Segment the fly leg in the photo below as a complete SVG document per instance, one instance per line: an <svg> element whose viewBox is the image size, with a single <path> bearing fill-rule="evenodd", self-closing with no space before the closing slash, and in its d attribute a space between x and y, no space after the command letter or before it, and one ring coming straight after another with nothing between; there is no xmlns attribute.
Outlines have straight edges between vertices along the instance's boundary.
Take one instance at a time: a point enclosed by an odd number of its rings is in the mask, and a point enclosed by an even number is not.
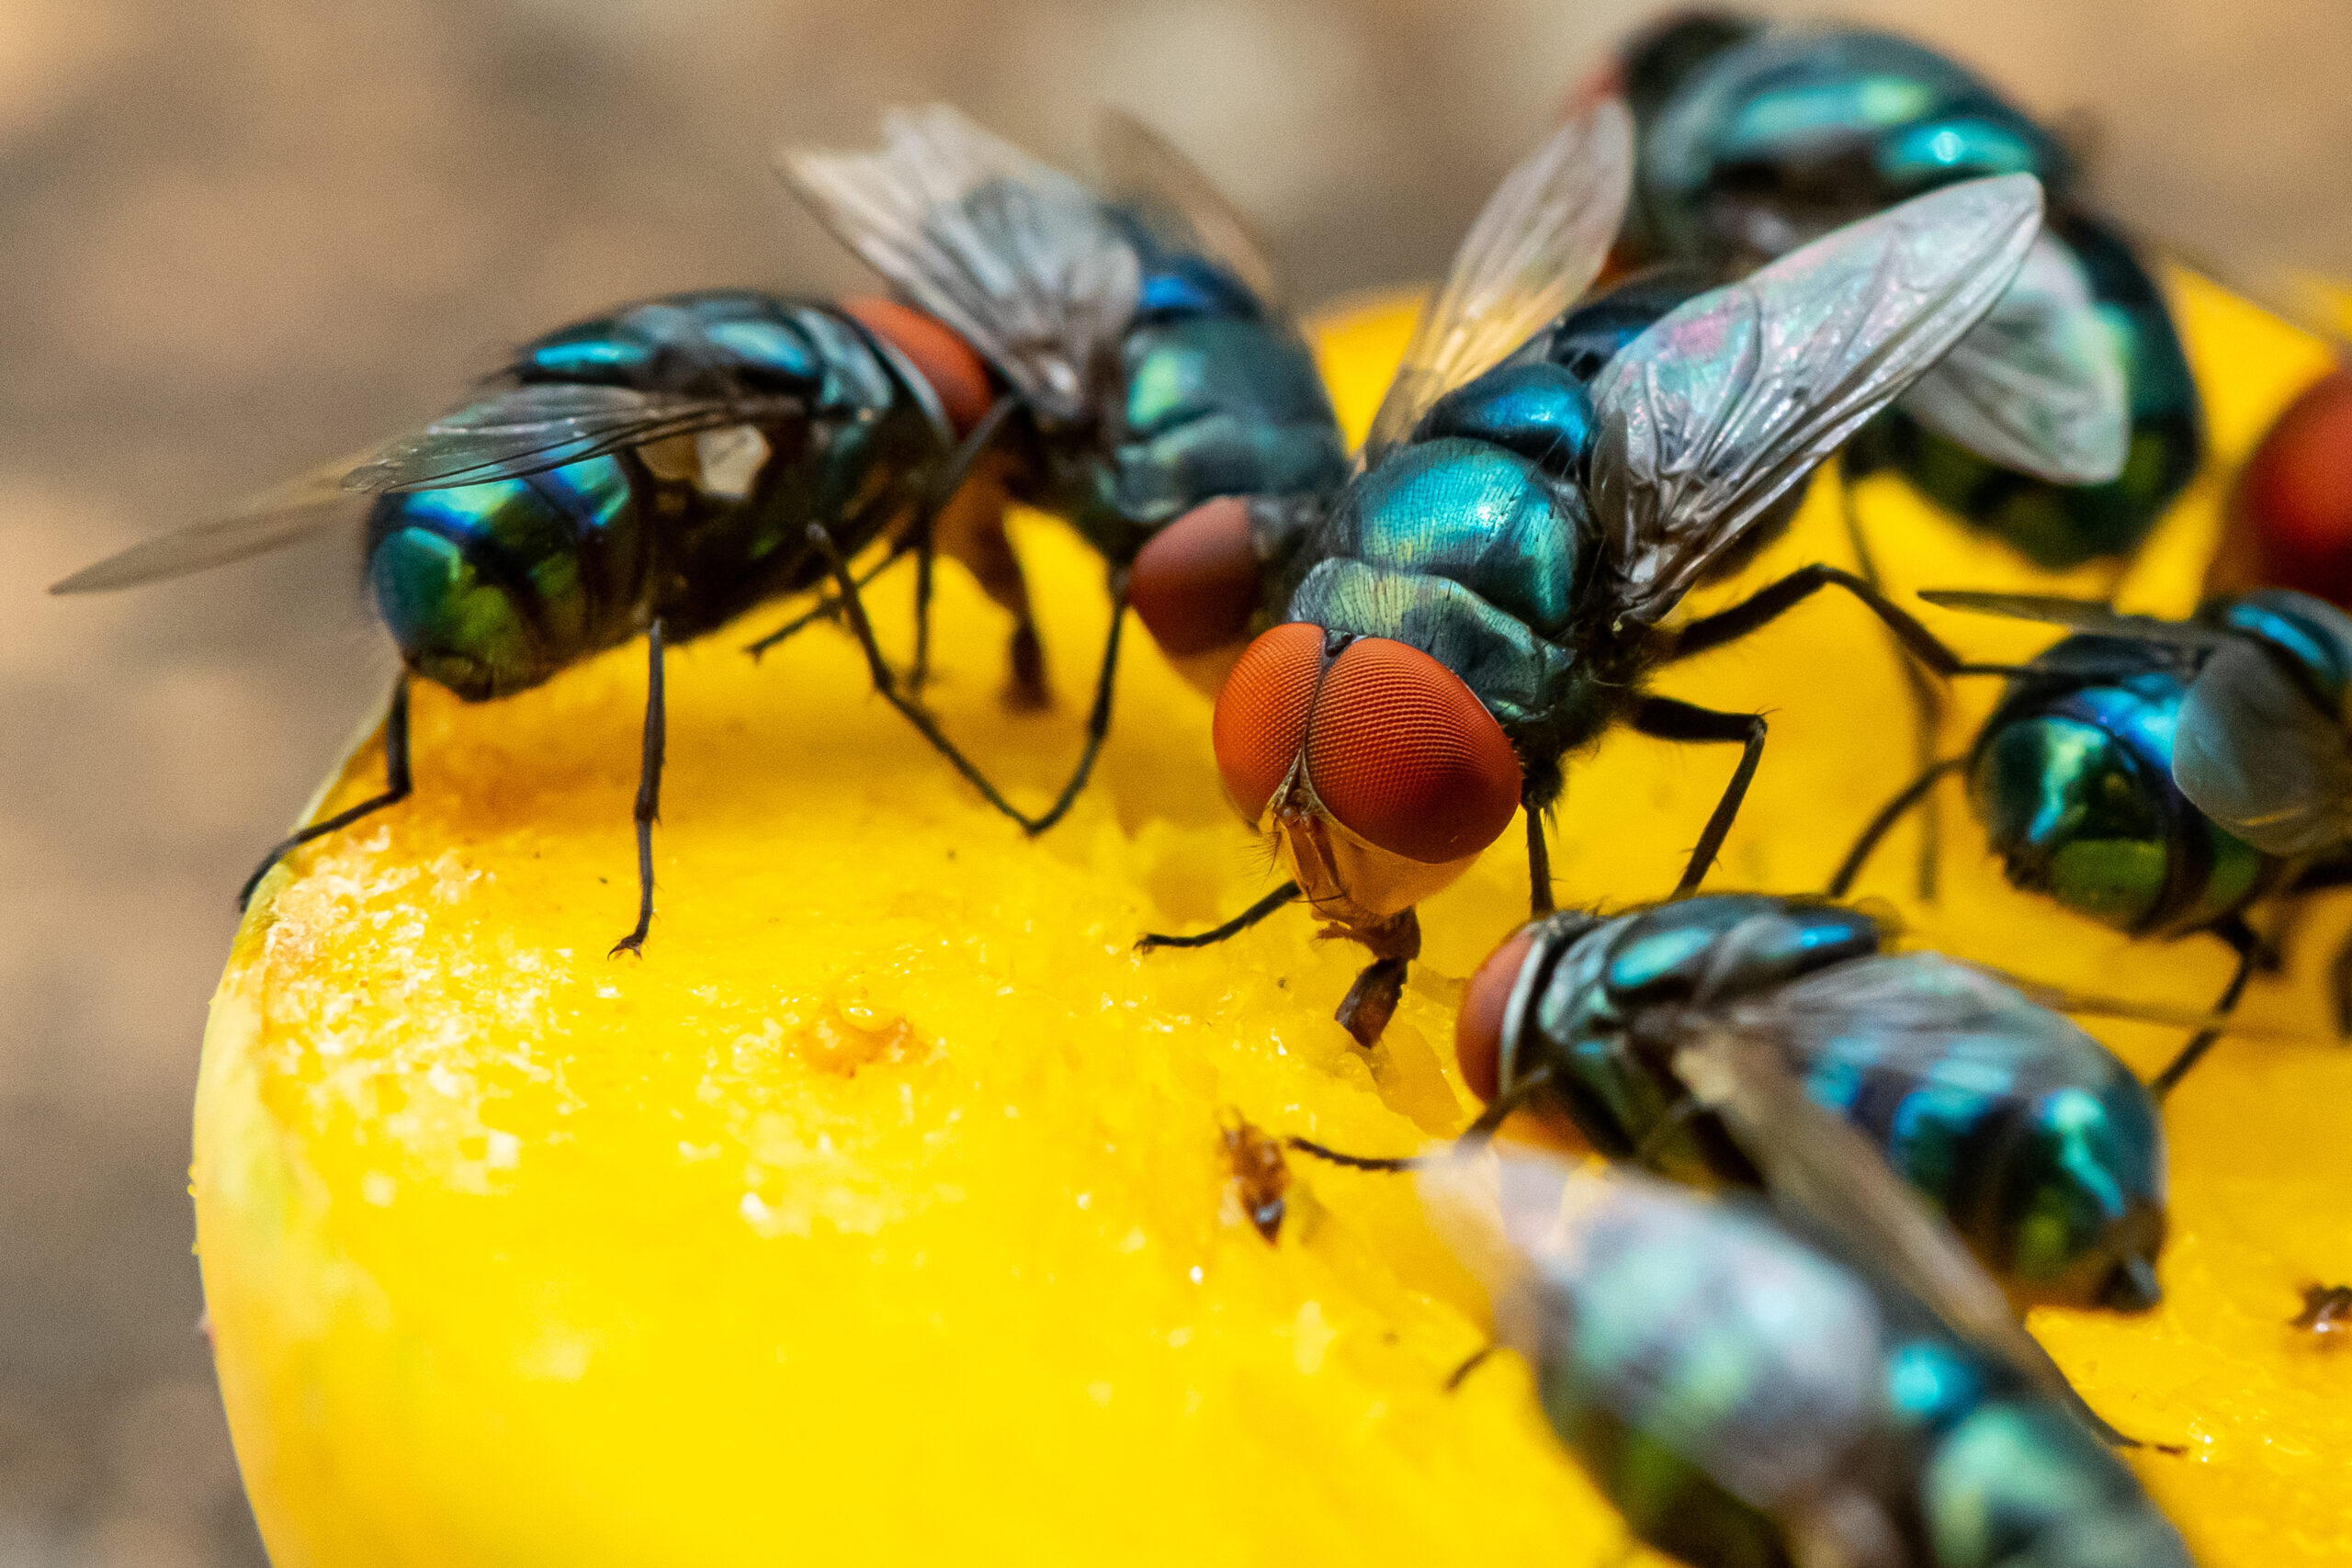
<svg viewBox="0 0 2352 1568"><path fill-rule="evenodd" d="M1127 603L1125 573L1114 574L1111 587L1110 623L1079 761L1051 807L1039 818L1023 824L1032 837L1046 831L1065 816L1088 782L1106 737L1111 718L1122 633Z"/></svg>
<svg viewBox="0 0 2352 1568"><path fill-rule="evenodd" d="M1443 1383L1444 1393L1454 1393L1468 1377L1487 1360L1503 1348L1499 1343L1490 1342L1473 1353L1454 1368Z"/></svg>
<svg viewBox="0 0 2352 1568"><path fill-rule="evenodd" d="M876 640L853 578L829 532L820 525L811 524L808 530L808 542L829 567L847 623L865 655L874 689L902 716L994 808L1029 830L1035 831L1032 820L1016 808L945 736L923 709L899 691Z"/></svg>
<svg viewBox="0 0 2352 1568"><path fill-rule="evenodd" d="M272 847L243 885L237 895L237 908L243 911L265 874L294 849L347 826L374 812L401 802L412 793L408 680L405 671L396 681L383 727L387 785L381 793L323 820L306 826Z"/></svg>
<svg viewBox="0 0 2352 1568"><path fill-rule="evenodd" d="M2234 1010L2254 971L2265 954L2265 944L2243 918L2234 916L2212 929L2212 933L2229 945L2238 959L2232 977L2213 1009L2214 1022L2199 1032L2149 1085L2151 1095L2161 1102L2222 1036L2224 1021Z"/></svg>
<svg viewBox="0 0 2352 1568"><path fill-rule="evenodd" d="M1850 593L1879 617L1906 650L1939 676L1974 675L2012 676L2027 672L2024 666L1970 662L1962 660L1915 617L1862 577L1817 562L1800 568L1727 609L1694 620L1683 627L1666 662L1675 662L1713 649L1756 631L1827 586L1837 586Z"/></svg>
<svg viewBox="0 0 2352 1568"><path fill-rule="evenodd" d="M1943 721L1942 694L1917 665L1906 658L1899 660L1915 711L1917 766L1925 770L1932 767ZM1843 519L1861 577L1873 589L1883 592L1883 583L1862 528L1853 478L1843 457L1837 463L1838 484ZM1921 836L1916 886L1920 899L1931 901L1936 897L1941 843L1941 816L1933 795L1924 795L1919 802Z"/></svg>
<svg viewBox="0 0 2352 1568"><path fill-rule="evenodd" d="M930 614L936 552L936 524L940 515L965 483L1018 402L1009 395L997 399L972 429L959 441L926 491L914 527L914 546L918 560L915 595L916 650L909 679L910 694L918 694L928 678L931 635Z"/></svg>
<svg viewBox="0 0 2352 1568"><path fill-rule="evenodd" d="M653 913L652 829L658 819L660 787L666 746L665 660L663 623L656 616L649 630L649 671L640 758L640 775L633 812L639 867L639 908L635 927L608 951L608 958L625 952L640 956Z"/></svg>
<svg viewBox="0 0 2352 1568"><path fill-rule="evenodd" d="M1280 908L1295 900L1300 891L1296 881L1286 881L1238 916L1204 932L1183 937L1148 932L1135 943L1136 950L1144 951L1159 948L1201 948L1222 942L1260 923Z"/></svg>
<svg viewBox="0 0 2352 1568"><path fill-rule="evenodd" d="M1758 765L1768 729L1761 715L1726 714L1666 697L1644 697L1630 720L1637 732L1668 741L1743 743L1743 755L1706 826L1671 897L1678 899L1694 893L1715 858L1736 818Z"/></svg>
<svg viewBox="0 0 2352 1568"><path fill-rule="evenodd" d="M1419 1170L1465 1154L1476 1154L1492 1139L1509 1117L1530 1105L1552 1087L1549 1071L1540 1070L1528 1073L1491 1101L1444 1153L1432 1156L1369 1156L1350 1155L1308 1139L1293 1136L1284 1141L1289 1147L1346 1168L1391 1173Z"/></svg>
<svg viewBox="0 0 2352 1568"><path fill-rule="evenodd" d="M838 619L841 613L840 601L829 595L820 595L816 606L744 648L755 661L768 649L790 638L816 621ZM895 545L883 558L856 579L857 585L862 591L908 552L904 545Z"/></svg>
<svg viewBox="0 0 2352 1568"><path fill-rule="evenodd" d="M1835 874L1826 890L1828 897L1844 899L1884 834L1907 812L1921 802L1930 799L1933 788L1942 778L1964 766L1966 759L1962 757L1933 762L1883 807L1863 830Z"/></svg>
<svg viewBox="0 0 2352 1568"><path fill-rule="evenodd" d="M1554 912L1555 906L1547 842L1543 819L1543 809L1531 794L1522 795L1522 807L1526 821L1527 848L1531 894L1531 919L1540 919Z"/></svg>
<svg viewBox="0 0 2352 1568"><path fill-rule="evenodd" d="M2352 1040L2352 936L2347 936L2332 959L2329 970L2329 987L2337 1034L2340 1040Z"/></svg>

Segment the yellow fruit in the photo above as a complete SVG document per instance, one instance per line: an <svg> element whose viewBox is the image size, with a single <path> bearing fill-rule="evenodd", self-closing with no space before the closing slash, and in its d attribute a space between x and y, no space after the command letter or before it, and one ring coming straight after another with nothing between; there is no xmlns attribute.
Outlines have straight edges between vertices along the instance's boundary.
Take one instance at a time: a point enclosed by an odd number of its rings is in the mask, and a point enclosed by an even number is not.
<svg viewBox="0 0 2352 1568"><path fill-rule="evenodd" d="M1480 1297L1420 1221L1408 1184L1294 1162L1286 1223L1271 1247L1242 1212L1220 1132L1232 1118L1365 1151L1406 1151L1457 1127L1472 1109L1451 1064L1451 1001L1463 976L1525 909L1517 829L1424 914L1429 953L1381 1049L1363 1055L1329 1018L1360 960L1291 910L1220 950L1136 956L1134 937L1231 913L1269 886L1269 860L1219 798L1203 702L1131 637L1112 745L1072 820L1037 844L987 811L868 690L850 645L820 627L755 666L738 647L781 612L673 654L659 914L642 962L605 956L635 907L628 821L643 678L642 646L616 650L528 694L477 708L418 690L414 798L296 857L254 903L216 999L198 1099L194 1196L220 1380L248 1487L278 1565L878 1562L1396 1563L1613 1561L1623 1529L1549 1440L1515 1360L1442 1393L1444 1372L1482 1341ZM2283 1568L2352 1557L2352 1360L2287 1327L2304 1280L2352 1280L2343 1142L2352 1123L2352 1058L2331 1044L2229 1041L2174 1102L2176 1204L2164 1310L2139 1322L2041 1314L2033 1325L2118 1426L2187 1451L2132 1460L2210 1564ZM1770 709L1772 743L1715 881L1724 887L1815 888L1910 762L1909 709L1888 642L1859 607L1827 593L1759 637L1674 673L1666 689L1719 706ZM1099 567L1056 525L1030 519L1017 536L1045 611L1061 709L1011 717L998 705L1003 625L956 573L944 574L937 710L985 766L1036 804L1067 765L1105 614ZM1923 941L2071 986L2200 1010L2227 973L2218 943L2132 948L2000 883L1973 827L1950 807L1944 898L1906 911ZM1616 736L1573 773L1555 840L1563 898L1618 905L1664 894L1735 757ZM2212 289L2181 284L2224 462L2323 362L2319 349ZM1900 586L2027 582L2015 562L1878 479L1861 492L1871 538ZM1360 430L1408 321L1394 301L1329 320L1319 336L1343 409ZM2135 604L2183 611L2217 525L2208 477L2124 585ZM2297 930L2293 977L2256 984L2250 1017L2320 1031L2317 972L2345 922L2333 906ZM1846 550L1827 485L1746 582ZM2032 629L1945 615L1947 636L1992 655L2030 649ZM372 744L345 768L322 807L359 799L380 773ZM2143 1069L2165 1056L2178 1032L2101 1029ZM1905 901L1908 830L1885 850L1868 890ZM885 640L906 647L903 581L879 585ZM1954 747L1991 693L1956 704Z"/></svg>

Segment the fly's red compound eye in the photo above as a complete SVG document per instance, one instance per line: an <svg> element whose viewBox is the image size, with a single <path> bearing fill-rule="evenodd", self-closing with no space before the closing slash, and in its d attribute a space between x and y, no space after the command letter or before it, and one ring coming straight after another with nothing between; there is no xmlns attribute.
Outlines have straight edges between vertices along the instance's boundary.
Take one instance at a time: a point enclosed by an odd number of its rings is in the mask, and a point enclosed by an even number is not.
<svg viewBox="0 0 2352 1568"><path fill-rule="evenodd" d="M2305 390L2282 413L2246 464L2239 480L2237 504L2254 530L2264 579L2271 584L2302 590L2342 604L2352 602L2352 372L2338 368Z"/></svg>
<svg viewBox="0 0 2352 1568"><path fill-rule="evenodd" d="M1426 653L1390 639L1365 637L1348 644L1325 679L1312 716L1307 743L1307 778L1322 803L1345 829L1380 849L1422 863L1443 864L1473 855L1501 834L1520 803L1522 779L1517 756L1499 725L1461 679Z"/></svg>
<svg viewBox="0 0 2352 1568"><path fill-rule="evenodd" d="M986 366L974 349L956 332L933 317L893 300L878 297L854 297L840 301L842 310L906 357L934 390L958 435L967 434L986 413L993 400Z"/></svg>
<svg viewBox="0 0 2352 1568"><path fill-rule="evenodd" d="M1258 563L1250 544L1250 526L1246 502L1229 495L1206 502L1170 522L1154 534L1136 556L1128 582L1129 603L1164 651L1173 658L1199 654L1233 643L1245 635L1259 598Z"/></svg>
<svg viewBox="0 0 2352 1568"><path fill-rule="evenodd" d="M1457 1058L1466 1085L1483 1100L1491 1101L1498 1092L1502 1032L1508 1004L1534 942L1535 931L1529 927L1508 940L1483 963L1465 987L1457 1018L1456 1033Z"/></svg>
<svg viewBox="0 0 2352 1568"><path fill-rule="evenodd" d="M1276 626L1256 638L1243 653L1217 695L1211 732L1220 772L1228 797L1249 821L1257 822L1290 770L1306 737L1308 716L1321 672L1323 629L1302 622Z"/></svg>

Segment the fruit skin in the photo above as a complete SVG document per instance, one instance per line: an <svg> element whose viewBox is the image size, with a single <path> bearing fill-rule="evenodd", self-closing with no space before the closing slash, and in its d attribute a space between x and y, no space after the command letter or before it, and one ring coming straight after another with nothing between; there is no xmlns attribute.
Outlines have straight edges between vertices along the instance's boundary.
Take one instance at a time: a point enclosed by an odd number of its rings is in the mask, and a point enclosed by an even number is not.
<svg viewBox="0 0 2352 1568"><path fill-rule="evenodd" d="M2241 470L2231 505L2233 526L2245 532L2253 583L2299 589L2343 606L2352 606L2352 369L2340 365L2309 386L2286 408Z"/></svg>
<svg viewBox="0 0 2352 1568"><path fill-rule="evenodd" d="M642 659L625 648L526 695L472 711L426 694L416 710L419 795L375 826L306 852L262 888L216 999L198 1091L193 1195L223 1396L257 1515L277 1564L728 1564L830 1553L859 1562L1602 1562L1623 1529L1550 1445L1519 1362L1504 1357L1448 1397L1439 1382L1482 1338L1482 1301L1422 1224L1409 1183L1295 1164L1281 1240L1270 1248L1232 1198L1228 1118L1368 1152L1408 1152L1468 1117L1450 1052L1453 990L1526 909L1518 829L1426 910L1427 954L1377 1055L1360 1054L1316 1000L1343 990L1356 960L1287 912L1216 953L1131 955L1139 931L1204 926L1265 890L1262 852L1219 798L1204 699L1137 649L1098 785L1057 833L1029 845L970 798L864 687L846 642L813 633L756 668L718 638L673 661L672 779L657 864L664 902L642 964L602 954L633 872L627 832ZM2132 1459L2210 1568L2351 1560L2352 1360L2286 1328L2304 1280L2352 1281L2352 1227L2340 1177L2352 1052L2265 1039L2225 1043L2169 1108L2176 1179L2163 1310L2130 1324L2041 1312L2033 1325L2119 1427L2190 1451ZM1908 761L1852 716L1906 712L1899 671L1862 613L1823 605L1676 676L1675 695L1774 710L1774 744L1718 874L1723 887L1815 887ZM1944 901L1900 909L1917 940L2086 989L2201 1008L2226 978L2218 952L2132 945L2009 891L1973 830L1949 813ZM1594 756L1554 837L1564 902L1660 897L1729 761L1638 741ZM994 705L1002 621L951 570L943 573L942 721L1033 799L1049 794L1076 742L1070 713L1005 719ZM2191 350L2232 355L2207 391L2222 461L2240 457L2324 355L2233 300L2182 284ZM1895 583L2102 592L2099 578L2038 579L1878 480L1861 497ZM1100 571L1064 530L1023 523L1059 690L1084 691L1102 627ZM2220 523L2209 482L2170 518L2122 591L2133 607L2185 612ZM1407 327L1393 308L1339 320L1320 339L1341 414L1362 427ZM2343 920L2330 905L2297 935L2295 973L2249 997L2256 1021L2318 1032L2318 965ZM1754 571L1846 558L1826 491ZM1987 658L2030 649L2038 634L1930 611L1939 631ZM2177 1031L2095 1026L2143 1072L2177 1045ZM358 799L379 764L364 747L321 805ZM886 646L910 647L900 593L877 592ZM1994 693L1961 691L1949 733L1957 744ZM1901 854L1863 892L1903 900Z"/></svg>

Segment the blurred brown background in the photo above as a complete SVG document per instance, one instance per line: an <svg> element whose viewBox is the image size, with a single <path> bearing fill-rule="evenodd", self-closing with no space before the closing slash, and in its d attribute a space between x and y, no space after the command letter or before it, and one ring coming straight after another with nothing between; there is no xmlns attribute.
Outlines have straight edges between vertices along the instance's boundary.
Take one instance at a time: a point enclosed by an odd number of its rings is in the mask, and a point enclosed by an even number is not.
<svg viewBox="0 0 2352 1568"><path fill-rule="evenodd" d="M944 96L1054 160L1081 163L1091 107L1116 101L1159 123L1258 217L1303 300L1436 271L1483 194L1610 39L1657 7L1626 0L0 0L0 1567L153 1568L259 1562L209 1378L186 1196L187 1121L205 1003L232 925L230 892L297 808L390 669L344 553L326 546L108 601L51 601L41 585L95 557L435 411L513 340L630 296L719 283L828 291L859 276L764 173L771 140L865 141L880 104ZM2352 257L2352 8L2340 0L1996 0L1902 5L1847 7L1954 48L2048 114L2084 110L2098 129L2100 180L2124 208L2199 249L2320 260Z"/></svg>

